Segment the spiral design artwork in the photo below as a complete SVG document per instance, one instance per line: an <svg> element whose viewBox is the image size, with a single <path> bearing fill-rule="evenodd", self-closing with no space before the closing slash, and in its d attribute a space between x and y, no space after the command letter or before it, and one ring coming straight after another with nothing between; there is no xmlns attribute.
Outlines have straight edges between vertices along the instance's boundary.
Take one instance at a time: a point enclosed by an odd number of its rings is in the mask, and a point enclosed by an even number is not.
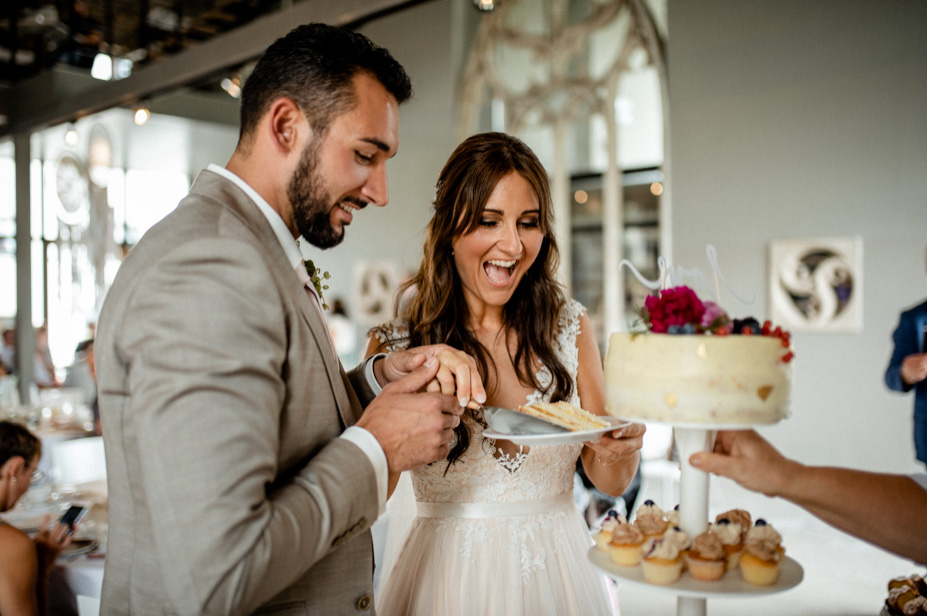
<svg viewBox="0 0 927 616"><path fill-rule="evenodd" d="M783 260L778 267L777 282L784 294L790 301L798 315L810 324L821 324L831 322L846 310L853 295L855 282L851 265L843 254L827 248L815 248Z"/></svg>

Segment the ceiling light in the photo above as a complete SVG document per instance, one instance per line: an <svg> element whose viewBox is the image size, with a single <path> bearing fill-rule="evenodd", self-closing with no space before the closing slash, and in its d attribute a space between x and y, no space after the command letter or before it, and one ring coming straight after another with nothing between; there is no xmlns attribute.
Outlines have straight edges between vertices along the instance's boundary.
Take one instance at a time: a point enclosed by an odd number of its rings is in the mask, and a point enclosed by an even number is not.
<svg viewBox="0 0 927 616"><path fill-rule="evenodd" d="M70 124L64 135L64 139L67 145L72 146L72 147L77 145L79 138L78 133L75 128L73 124Z"/></svg>
<svg viewBox="0 0 927 616"><path fill-rule="evenodd" d="M113 75L113 64L112 59L108 54L98 53L94 58L91 70L91 76L97 79L104 80L111 80Z"/></svg>
<svg viewBox="0 0 927 616"><path fill-rule="evenodd" d="M147 106L143 102L136 110L134 116L134 121L136 125L141 126L145 124L150 119L151 113Z"/></svg>
<svg viewBox="0 0 927 616"><path fill-rule="evenodd" d="M223 78L219 85L232 97L238 99L241 95L241 80L237 75L230 78Z"/></svg>
<svg viewBox="0 0 927 616"><path fill-rule="evenodd" d="M488 12L493 11L496 7L498 3L494 0L473 0L474 4L479 11Z"/></svg>

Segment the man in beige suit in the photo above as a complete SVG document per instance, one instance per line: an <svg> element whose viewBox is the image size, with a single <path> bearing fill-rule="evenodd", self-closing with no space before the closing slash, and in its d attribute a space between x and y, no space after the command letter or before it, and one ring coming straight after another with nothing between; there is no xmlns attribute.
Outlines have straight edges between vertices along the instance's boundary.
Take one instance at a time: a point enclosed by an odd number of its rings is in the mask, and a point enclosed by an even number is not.
<svg viewBox="0 0 927 616"><path fill-rule="evenodd" d="M367 204L382 206L388 201L385 165L398 147L398 105L412 94L408 76L389 53L351 31L314 24L296 29L269 47L244 86L240 142L225 169L214 165L201 174L177 209L149 232L127 256L102 308L96 345L98 387L109 483L109 538L102 602L102 614L342 614L372 612L372 543L368 529L385 507L387 474L444 458L463 403L486 399L471 360L445 347L428 347L367 361L346 376L335 354L296 243L298 235L322 249L338 244L353 216ZM434 392L436 381L444 392L456 389L459 399Z"/></svg>

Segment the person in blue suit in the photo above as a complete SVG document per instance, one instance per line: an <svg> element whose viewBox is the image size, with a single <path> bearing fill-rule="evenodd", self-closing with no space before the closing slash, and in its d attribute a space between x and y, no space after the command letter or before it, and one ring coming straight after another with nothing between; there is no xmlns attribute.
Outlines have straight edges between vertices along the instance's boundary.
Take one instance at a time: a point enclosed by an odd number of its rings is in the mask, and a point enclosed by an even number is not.
<svg viewBox="0 0 927 616"><path fill-rule="evenodd" d="M894 351L885 374L885 382L889 388L901 392L915 391L914 418L914 435L917 459L927 464L927 301L924 302L902 313L893 335L894 343Z"/></svg>

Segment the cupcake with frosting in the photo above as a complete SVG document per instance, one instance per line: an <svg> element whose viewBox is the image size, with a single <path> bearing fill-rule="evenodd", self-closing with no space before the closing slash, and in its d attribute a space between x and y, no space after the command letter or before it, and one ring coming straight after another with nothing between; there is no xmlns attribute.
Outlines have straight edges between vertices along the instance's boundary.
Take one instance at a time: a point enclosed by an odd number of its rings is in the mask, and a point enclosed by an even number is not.
<svg viewBox="0 0 927 616"><path fill-rule="evenodd" d="M690 536L678 526L673 526L665 531L662 538L675 544L680 553L683 558L692 545L692 542Z"/></svg>
<svg viewBox="0 0 927 616"><path fill-rule="evenodd" d="M597 548L604 552L608 552L608 545L612 538L614 530L620 525L628 523L624 515L614 510L609 510L605 518L602 522L600 530L595 534L595 541Z"/></svg>
<svg viewBox="0 0 927 616"><path fill-rule="evenodd" d="M709 530L702 533L696 537L690 550L686 553L684 558L690 574L694 579L708 581L717 581L722 577L727 569L724 546L718 536Z"/></svg>
<svg viewBox="0 0 927 616"><path fill-rule="evenodd" d="M616 524L611 531L611 538L607 548L609 554L613 563L620 566L637 566L641 561L644 536L636 526L625 522Z"/></svg>
<svg viewBox="0 0 927 616"><path fill-rule="evenodd" d="M717 520L710 528L711 532L716 535L721 542L725 553L726 569L731 570L738 567L740 558L744 548L743 539L745 535L740 525L722 517Z"/></svg>
<svg viewBox="0 0 927 616"><path fill-rule="evenodd" d="M751 514L747 511L742 509L733 509L720 514L715 518L716 523L722 519L726 519L733 523L737 524L741 530L741 543L745 542L747 533L753 525Z"/></svg>
<svg viewBox="0 0 927 616"><path fill-rule="evenodd" d="M663 510L659 507L651 500L647 500L636 511L634 523L646 538L658 538L662 536L667 528L667 523L665 519Z"/></svg>
<svg viewBox="0 0 927 616"><path fill-rule="evenodd" d="M740 569L745 581L751 584L768 586L774 584L779 576L781 560L785 550L781 545L781 536L772 526L762 519L758 519L754 527L748 532L743 554L740 559Z"/></svg>
<svg viewBox="0 0 927 616"><path fill-rule="evenodd" d="M647 539L642 546L642 569L644 580L653 584L664 585L672 584L681 577L683 566L683 559L676 543L671 539L661 537Z"/></svg>

